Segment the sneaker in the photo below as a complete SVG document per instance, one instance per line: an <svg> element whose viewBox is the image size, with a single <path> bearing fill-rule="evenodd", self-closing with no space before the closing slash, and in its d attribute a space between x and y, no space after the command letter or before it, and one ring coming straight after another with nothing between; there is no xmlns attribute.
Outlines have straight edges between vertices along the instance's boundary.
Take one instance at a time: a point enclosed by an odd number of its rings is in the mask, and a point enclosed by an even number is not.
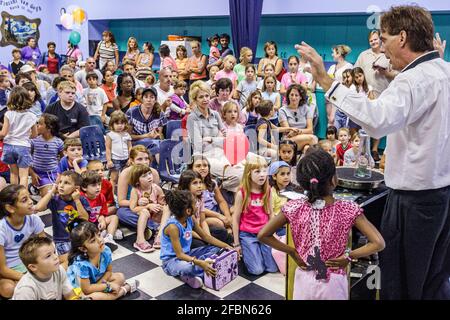
<svg viewBox="0 0 450 320"><path fill-rule="evenodd" d="M112 235L108 234L104 237L104 239L105 245L108 246L111 250L113 252L118 249L118 245L117 244L113 239Z"/></svg>
<svg viewBox="0 0 450 320"><path fill-rule="evenodd" d="M138 244L136 241L133 245L133 247L141 252L145 253L149 253L155 251L155 249L146 241Z"/></svg>
<svg viewBox="0 0 450 320"><path fill-rule="evenodd" d="M150 240L153 234L152 230L151 229L147 227L144 232L144 236L145 240L148 240L146 241Z"/></svg>
<svg viewBox="0 0 450 320"><path fill-rule="evenodd" d="M198 277L180 276L180 279L191 287L191 288L198 289L203 287L203 281L201 277Z"/></svg>
<svg viewBox="0 0 450 320"><path fill-rule="evenodd" d="M133 293L133 292L137 291L138 287L139 287L140 283L139 281L135 279L130 279L132 280L127 280L125 284L128 284L130 286L130 290L129 293Z"/></svg>
<svg viewBox="0 0 450 320"><path fill-rule="evenodd" d="M114 234L113 239L116 240L123 240L124 236L123 232L121 231L123 230L117 229Z"/></svg>

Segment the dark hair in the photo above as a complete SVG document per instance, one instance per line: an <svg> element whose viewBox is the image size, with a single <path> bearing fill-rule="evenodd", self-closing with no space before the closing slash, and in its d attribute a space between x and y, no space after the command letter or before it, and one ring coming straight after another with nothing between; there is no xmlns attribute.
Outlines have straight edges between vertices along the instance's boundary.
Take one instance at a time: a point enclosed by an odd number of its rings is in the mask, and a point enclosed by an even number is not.
<svg viewBox="0 0 450 320"><path fill-rule="evenodd" d="M332 180L336 173L336 167L332 156L320 148L306 153L304 157L299 162L297 168L297 180L302 188L308 191L308 201L313 204L316 200L332 194L332 188L331 186Z"/></svg>
<svg viewBox="0 0 450 320"><path fill-rule="evenodd" d="M34 37L28 37L26 40L27 45L29 45L29 42L34 39L35 40L37 39Z"/></svg>
<svg viewBox="0 0 450 320"><path fill-rule="evenodd" d="M139 187L139 181L141 177L142 176L148 173L152 174L151 168L147 166L143 165L133 165L131 168L129 176L129 183L132 187L137 188Z"/></svg>
<svg viewBox="0 0 450 320"><path fill-rule="evenodd" d="M190 163L188 164L187 169L189 170L193 170L194 164L196 162L201 160L202 161L206 161L208 166L208 174L203 180L203 182L208 190L208 191L212 192L216 186L216 184L213 180L211 174L211 166L209 161L205 156L196 154L198 155L193 155Z"/></svg>
<svg viewBox="0 0 450 320"><path fill-rule="evenodd" d="M217 95L219 94L219 90L222 89L222 90L229 89L230 89L231 92L233 88L233 84L231 80L227 78L222 78L218 80L215 85L215 91Z"/></svg>
<svg viewBox="0 0 450 320"><path fill-rule="evenodd" d="M159 51L160 55L162 58L170 56L170 49L168 45L164 44L159 47Z"/></svg>
<svg viewBox="0 0 450 320"><path fill-rule="evenodd" d="M300 96L300 100L298 106L302 106L307 103L308 99L307 91L305 89L302 85L298 84L293 84L289 86L289 87L286 94L286 99L288 106L290 103L290 96L289 98L290 93L294 90L296 90L298 91Z"/></svg>
<svg viewBox="0 0 450 320"><path fill-rule="evenodd" d="M175 217L179 219L184 217L187 209L194 209L192 205L194 200L193 196L190 191L182 190L175 190L171 191L165 191L165 197L170 211Z"/></svg>
<svg viewBox="0 0 450 320"><path fill-rule="evenodd" d="M69 253L69 265L73 264L76 258L80 256L87 261L88 258L86 253L80 250L80 247L83 247L84 243L97 235L99 231L95 224L90 222L79 219L75 219L69 224L68 228L70 232L71 245L71 249Z"/></svg>
<svg viewBox="0 0 450 320"><path fill-rule="evenodd" d="M228 40L229 43L230 39L230 35L227 34L227 33L223 33L219 35L219 39L224 39L224 38Z"/></svg>
<svg viewBox="0 0 450 320"><path fill-rule="evenodd" d="M326 135L333 134L335 137L335 139L338 139L338 131L336 127L334 126L330 126L327 128Z"/></svg>
<svg viewBox="0 0 450 320"><path fill-rule="evenodd" d="M114 36L112 32L108 30L104 30L106 31L103 31L102 36L107 35L110 37L110 42L114 44L116 43L115 37Z"/></svg>
<svg viewBox="0 0 450 320"><path fill-rule="evenodd" d="M265 57L267 58L269 57L267 53L267 48L270 46L274 46L275 50L275 56L278 56L278 51L277 44L273 41L269 41L265 43L264 47Z"/></svg>
<svg viewBox="0 0 450 320"><path fill-rule="evenodd" d="M47 44L47 48L51 47L49 46L54 46L56 49L56 43L51 41L52 42L48 42Z"/></svg>
<svg viewBox="0 0 450 320"><path fill-rule="evenodd" d="M15 206L18 200L19 195L20 191L25 190L27 189L24 186L15 184L12 184L5 187L5 188L0 191L0 219L2 219L10 214L6 209L6 205L8 205Z"/></svg>
<svg viewBox="0 0 450 320"><path fill-rule="evenodd" d="M288 59L288 63L289 63L291 59L295 59L297 63L300 63L300 61L298 57L294 55L292 57L291 55Z"/></svg>
<svg viewBox="0 0 450 320"><path fill-rule="evenodd" d="M32 81L31 77L29 73L18 73L15 78L15 84L18 85L21 79L22 80L24 78L29 80L31 83Z"/></svg>
<svg viewBox="0 0 450 320"><path fill-rule="evenodd" d="M102 179L100 175L96 172L91 170L86 170L88 171L83 172L81 176L82 177L82 181L81 186L83 189L87 188L88 186L94 184L98 184L102 182Z"/></svg>
<svg viewBox="0 0 450 320"><path fill-rule="evenodd" d="M121 87L124 78L129 77L132 79L133 85L131 93L132 97L132 100L134 100L135 96L135 82L133 76L129 73L123 73L119 75L117 79L117 85L116 92L117 90L117 95L120 96L123 94L123 91Z"/></svg>
<svg viewBox="0 0 450 320"><path fill-rule="evenodd" d="M154 53L155 48L153 46L151 42L145 42L144 44L147 46L150 53Z"/></svg>
<svg viewBox="0 0 450 320"><path fill-rule="evenodd" d="M269 116L271 111L272 111L274 106L272 101L268 100L264 100L262 101L261 101L260 105L256 107L255 111L263 117L265 117Z"/></svg>
<svg viewBox="0 0 450 320"><path fill-rule="evenodd" d="M261 98L260 100L262 100L262 97L261 92L259 90L255 90L257 91L252 92L248 98L246 102L246 105L245 110L248 112L253 112L255 110L255 106L253 106L253 97L257 95Z"/></svg>
<svg viewBox="0 0 450 320"><path fill-rule="evenodd" d="M41 99L41 95L38 89L34 83L32 82L27 82L22 85L22 87L28 91L33 91L35 92L35 96L34 101L31 102L33 103Z"/></svg>
<svg viewBox="0 0 450 320"><path fill-rule="evenodd" d="M291 160L288 164L291 166L296 166L297 164L297 158L298 148L297 143L296 143L291 140L284 139L280 141L278 150L280 151L282 146L285 145L287 145L292 146L293 150L293 156ZM285 161L280 158L279 161Z"/></svg>
<svg viewBox="0 0 450 320"><path fill-rule="evenodd" d="M189 192L190 185L195 179L199 179L202 180L202 178L200 174L196 172L191 169L184 171L181 175L179 181L178 190L188 190Z"/></svg>
<svg viewBox="0 0 450 320"><path fill-rule="evenodd" d="M109 128L110 128L112 132L114 128L114 124L119 123L124 123L125 125L125 131L128 131L130 126L128 122L128 119L125 114L120 110L115 110L115 111L111 113L110 117Z"/></svg>
<svg viewBox="0 0 450 320"><path fill-rule="evenodd" d="M105 81L106 73L107 72L111 72L114 76L114 72L110 71L112 70L106 69L106 63L105 65L101 71L102 75L102 83L105 84L106 84L106 79Z"/></svg>
<svg viewBox="0 0 450 320"><path fill-rule="evenodd" d="M245 71L246 73L248 69L253 69L255 72L255 74L257 70L256 69L255 65L251 64L250 64L245 67Z"/></svg>
<svg viewBox="0 0 450 320"><path fill-rule="evenodd" d="M187 50L185 46L181 45L180 45L178 46L177 46L176 50L176 54L178 51L182 51L183 53L183 57L186 58L187 58ZM177 56L178 58L178 55Z"/></svg>
<svg viewBox="0 0 450 320"><path fill-rule="evenodd" d="M212 37L207 38L208 45L211 46L212 41L215 40L219 40L220 38L218 34L215 34L211 36Z"/></svg>
<svg viewBox="0 0 450 320"><path fill-rule="evenodd" d="M12 90L7 103L9 111L10 110L21 111L30 109L33 103L30 99L29 96L28 91L24 88L20 86L15 86Z"/></svg>
<svg viewBox="0 0 450 320"><path fill-rule="evenodd" d="M215 85L215 91L217 95L219 94L219 90L222 89L222 90L229 89L230 89L230 92L233 88L233 84L231 80L227 78L222 78L218 80Z"/></svg>
<svg viewBox="0 0 450 320"><path fill-rule="evenodd" d="M93 78L97 80L98 80L98 75L94 72L88 72L86 75L86 80L91 79L89 78Z"/></svg>
<svg viewBox="0 0 450 320"><path fill-rule="evenodd" d="M59 121L58 117L52 114L47 113L43 113L40 117L44 119L45 126L50 130L51 135L55 137L59 137L59 133L60 128L59 125Z"/></svg>
<svg viewBox="0 0 450 320"><path fill-rule="evenodd" d="M382 14L380 23L382 32L386 32L391 35L398 35L401 31L405 31L407 35L407 41L410 49L414 52L422 52L434 50L434 26L431 14L425 9L416 5L410 5L406 6L394 6L390 8L390 10Z"/></svg>
<svg viewBox="0 0 450 320"><path fill-rule="evenodd" d="M357 74L361 74L364 76L364 80L362 86L365 93L368 93L369 89L369 87L366 79L365 74L362 68L358 67L355 67L353 70L353 82L356 87L357 92L359 92L359 89L356 83L355 76Z"/></svg>
<svg viewBox="0 0 450 320"><path fill-rule="evenodd" d="M70 170L64 172L60 175L66 177L70 177L74 183L77 187L81 186L82 182L82 180L81 175L74 171L70 171Z"/></svg>

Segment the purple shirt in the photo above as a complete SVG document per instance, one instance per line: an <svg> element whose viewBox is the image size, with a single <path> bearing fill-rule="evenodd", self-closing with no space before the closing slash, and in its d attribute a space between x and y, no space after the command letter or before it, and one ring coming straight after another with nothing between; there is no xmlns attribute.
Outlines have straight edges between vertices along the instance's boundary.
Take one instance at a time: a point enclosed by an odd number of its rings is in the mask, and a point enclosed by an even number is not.
<svg viewBox="0 0 450 320"><path fill-rule="evenodd" d="M34 48L34 49L29 46L23 47L21 51L22 59L24 62L33 61L36 65L37 67L40 63L41 59L41 52L39 48L38 47Z"/></svg>

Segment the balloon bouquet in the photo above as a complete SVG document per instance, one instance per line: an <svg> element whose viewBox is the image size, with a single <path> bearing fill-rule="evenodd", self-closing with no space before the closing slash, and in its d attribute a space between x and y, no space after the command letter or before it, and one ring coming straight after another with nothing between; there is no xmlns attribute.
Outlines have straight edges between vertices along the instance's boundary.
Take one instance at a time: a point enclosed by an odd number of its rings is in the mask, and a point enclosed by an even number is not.
<svg viewBox="0 0 450 320"><path fill-rule="evenodd" d="M79 7L74 5L72 5L67 8L61 8L61 12L60 21L63 27L68 30L72 30L69 36L69 41L73 46L78 45L81 39L80 31L82 25L87 19L87 15L86 11Z"/></svg>

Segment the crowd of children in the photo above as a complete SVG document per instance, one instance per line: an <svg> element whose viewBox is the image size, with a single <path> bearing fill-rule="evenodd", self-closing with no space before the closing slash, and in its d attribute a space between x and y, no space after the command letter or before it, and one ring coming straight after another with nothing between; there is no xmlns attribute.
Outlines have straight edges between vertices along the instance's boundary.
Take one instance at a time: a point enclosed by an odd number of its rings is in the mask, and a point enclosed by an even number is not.
<svg viewBox="0 0 450 320"><path fill-rule="evenodd" d="M241 48L239 65L232 54L221 55L222 35L213 35L208 39L210 50L207 63L192 65L184 47L177 47L177 59L171 58L169 46L160 46L161 75L170 70L168 90L162 80L157 82L151 70L154 50L151 43L145 43L141 54L136 39L131 39L122 71L114 61L103 61L102 79L91 66L84 66L84 86L74 78L75 71L70 65L62 66L60 75L53 80L51 99L47 98L47 90L37 84L40 73L31 65L20 62L20 51L13 50L12 73L0 74L0 154L0 295L5 298L24 299L84 299L107 300L117 299L137 289L139 282L126 280L122 273L112 272L112 253L124 236L120 225L137 229L134 249L144 253L160 250L163 270L169 275L177 276L194 288L202 287L204 274L217 275L207 258L222 248L239 251L247 272L254 275L284 270L271 248L287 253L296 260L300 268L296 276L296 298L347 298L344 268L350 259L366 256L383 249L383 239L354 203L334 200L332 191L336 184L335 165L357 165L359 139L358 127L343 114L336 113L335 126L328 127L326 139L319 142L319 149L313 145L317 138L306 141L292 138L305 134L317 112L314 98L315 85L307 65L296 56L291 56L285 69L273 41L265 44L266 56L257 67L252 64L253 52L248 48ZM207 69L210 78L202 78L211 90L206 97L210 109L219 112L220 135L228 136L254 130L257 158L245 161L240 188L230 198L221 187L222 176L213 175L209 158L195 153L172 190L163 190L157 170L160 139L169 138L163 128L168 121L179 120L184 124L197 107L188 98L190 84ZM88 124L99 127L105 138L106 161L84 159L79 130ZM361 68L343 70L342 82L356 92L373 98L372 88L368 86ZM331 289L320 296L312 288L315 276L323 271L310 267L310 260L317 256L317 250L328 268L325 276ZM353 251L346 250L344 238L354 224L370 239L368 245ZM290 91L302 97L297 109L308 107L307 112L288 111L300 127L290 125L289 118L280 125L279 110L290 105ZM49 209L51 213L52 241L44 232L44 225L36 213ZM283 195L285 191L305 192L309 198L291 202ZM291 223L295 248L288 247L284 242L286 222ZM318 228L329 222L326 232Z"/></svg>

